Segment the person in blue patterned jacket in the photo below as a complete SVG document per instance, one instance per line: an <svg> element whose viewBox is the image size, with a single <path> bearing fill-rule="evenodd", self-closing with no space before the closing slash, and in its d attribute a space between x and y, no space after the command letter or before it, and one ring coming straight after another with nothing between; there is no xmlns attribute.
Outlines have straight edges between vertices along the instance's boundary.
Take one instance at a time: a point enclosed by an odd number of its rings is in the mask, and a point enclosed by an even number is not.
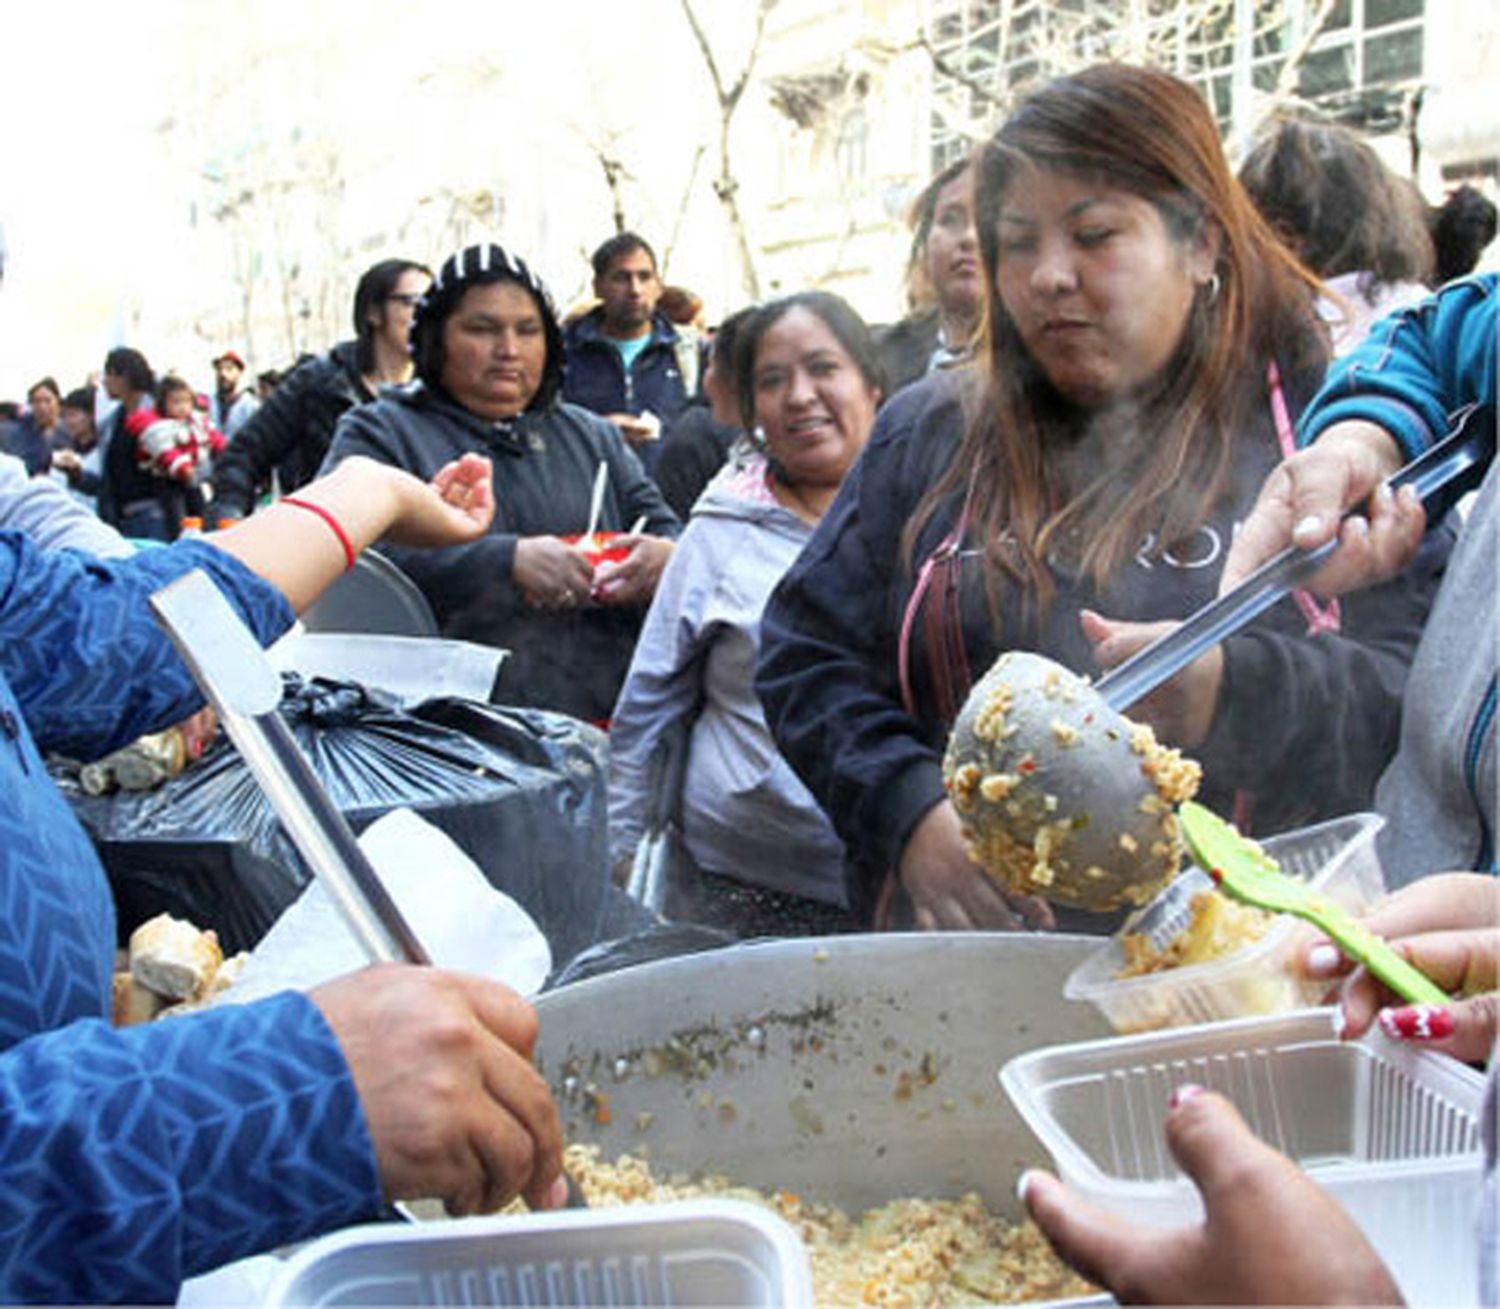
<svg viewBox="0 0 1500 1309"><path fill-rule="evenodd" d="M349 460L330 476L227 533L107 562L70 551L41 552L23 533L0 530L0 1166L0 1302L171 1302L184 1278L234 1259L377 1214L386 1198L439 1195L455 1213L492 1209L519 1192L538 1205L560 1204L560 1122L546 1086L529 1060L537 1026L529 1006L502 985L432 969L384 965L316 988L125 1030L108 1025L116 922L108 886L91 844L43 767L44 748L89 758L185 716L200 702L192 680L146 605L152 591L196 567L212 577L263 642L275 638L365 545L386 534L411 544L452 544L479 536L493 512L489 462L471 455L427 482L364 459Z"/></svg>

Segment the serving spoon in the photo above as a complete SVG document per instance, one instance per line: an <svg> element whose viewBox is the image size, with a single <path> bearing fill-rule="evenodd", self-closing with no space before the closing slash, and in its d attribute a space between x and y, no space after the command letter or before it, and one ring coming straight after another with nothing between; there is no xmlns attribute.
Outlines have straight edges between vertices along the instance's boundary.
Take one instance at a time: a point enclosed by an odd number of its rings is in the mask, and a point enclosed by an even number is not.
<svg viewBox="0 0 1500 1309"><path fill-rule="evenodd" d="M1099 912L1145 903L1176 874L1183 855L1174 808L1196 790L1196 765L1159 745L1148 730L1122 714L1209 649L1232 635L1313 575L1336 547L1336 539L1310 551L1291 547L1093 684L1042 654L1007 651L974 687L954 724L944 761L944 779L965 827L971 857L1013 891ZM1411 485L1429 512L1440 489L1468 490L1481 480L1495 453L1494 407L1470 406L1457 415L1453 431L1389 479L1392 490Z"/></svg>

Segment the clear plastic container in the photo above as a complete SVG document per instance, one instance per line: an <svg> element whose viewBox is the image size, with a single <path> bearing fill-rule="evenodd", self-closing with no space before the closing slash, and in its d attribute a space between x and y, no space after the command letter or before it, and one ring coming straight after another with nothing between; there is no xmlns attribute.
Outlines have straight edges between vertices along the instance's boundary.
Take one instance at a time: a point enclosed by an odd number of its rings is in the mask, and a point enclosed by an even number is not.
<svg viewBox="0 0 1500 1309"><path fill-rule="evenodd" d="M1285 1012L1320 1002L1327 985L1306 980L1289 967L1294 947L1311 929L1294 918L1282 917L1258 940L1233 953L1212 961L1121 979L1126 957L1118 933L1075 968L1065 983L1064 996L1096 1005L1119 1033L1131 1033L1239 1017ZM1384 881L1373 841L1384 821L1376 815L1363 812L1266 839L1262 845L1287 874L1302 879L1345 908L1357 910L1375 902L1384 892ZM1127 925L1127 930L1148 935L1155 946L1164 946L1190 923L1192 896L1213 886L1205 872L1189 867Z"/></svg>
<svg viewBox="0 0 1500 1309"><path fill-rule="evenodd" d="M631 1305L636 1306L712 1305L812 1307L813 1299L807 1253L789 1225L761 1208L739 1201L706 1200L671 1205L568 1211L512 1217L487 1217L416 1226L390 1224L353 1228L309 1244L289 1260L263 1302L270 1306L500 1305L513 1306Z"/></svg>
<svg viewBox="0 0 1500 1309"><path fill-rule="evenodd" d="M1171 1092L1189 1081L1220 1092L1234 1102L1258 1136L1299 1163L1351 1213L1388 1265L1411 1303L1473 1304L1477 1297L1477 1241L1475 1226L1482 1168L1480 1129L1484 1078L1453 1059L1400 1046L1375 1031L1360 1042L1341 1043L1333 1036L1330 1009L1318 1009L1047 1048L1016 1057L1004 1066L999 1078L1017 1110L1049 1152L1060 1177L1102 1207L1137 1222L1169 1227L1202 1217L1200 1198L1168 1153L1162 1126Z"/></svg>

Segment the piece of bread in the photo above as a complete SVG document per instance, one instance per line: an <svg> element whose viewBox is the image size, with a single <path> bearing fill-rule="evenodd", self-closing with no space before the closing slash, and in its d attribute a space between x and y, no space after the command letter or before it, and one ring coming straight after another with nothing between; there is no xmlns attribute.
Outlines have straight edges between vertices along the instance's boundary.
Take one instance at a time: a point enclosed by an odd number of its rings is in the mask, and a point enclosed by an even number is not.
<svg viewBox="0 0 1500 1309"><path fill-rule="evenodd" d="M164 998L143 986L127 970L114 973L112 981L112 1020L115 1027L123 1027L148 1022L155 1018L167 1003Z"/></svg>
<svg viewBox="0 0 1500 1309"><path fill-rule="evenodd" d="M205 1000L219 995L228 990L236 981L250 957L248 952L243 951L223 961L211 979L203 997Z"/></svg>
<svg viewBox="0 0 1500 1309"><path fill-rule="evenodd" d="M135 980L143 986L170 1000L195 1000L204 993L224 959L216 935L211 931L201 931L187 922L162 914L141 925L130 937L130 971Z"/></svg>

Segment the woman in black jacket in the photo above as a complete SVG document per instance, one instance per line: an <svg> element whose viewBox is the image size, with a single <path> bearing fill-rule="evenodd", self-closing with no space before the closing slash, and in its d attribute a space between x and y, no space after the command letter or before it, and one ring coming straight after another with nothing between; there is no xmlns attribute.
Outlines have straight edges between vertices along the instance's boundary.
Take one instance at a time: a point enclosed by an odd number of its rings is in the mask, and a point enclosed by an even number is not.
<svg viewBox="0 0 1500 1309"><path fill-rule="evenodd" d="M508 649L494 693L498 701L557 710L595 721L608 719L628 667L639 628L680 527L677 519L611 422L558 398L562 374L562 337L549 296L527 265L496 246L482 244L447 259L419 308L412 332L417 381L349 412L341 421L328 457L330 466L356 453L418 473L473 452L493 459L496 514L484 538L467 546L427 552L392 548L388 553L418 583L446 635ZM592 493L601 463L608 470L596 530L619 533L639 522L643 530L616 543L627 551L623 560L594 564L594 554L575 538L588 530Z"/></svg>
<svg viewBox="0 0 1500 1309"><path fill-rule="evenodd" d="M352 313L357 338L336 345L324 356L311 356L298 363L234 438L225 454L216 461L214 509L221 525L249 516L275 472L281 493L288 493L314 479L327 453L337 422L350 407L373 400L382 386L407 382L412 374L408 341L414 310L431 280L431 270L411 260L389 259L373 265L359 278Z"/></svg>
<svg viewBox="0 0 1500 1309"><path fill-rule="evenodd" d="M758 685L777 744L821 802L861 867L855 902L909 905L919 927L1013 926L1015 908L968 858L957 813L942 788L940 752L969 687L1005 649L1037 650L1082 673L1108 666L1214 597L1232 532L1293 437L1292 418L1322 375L1328 348L1314 309L1318 283L1277 240L1230 173L1213 120L1197 91L1165 73L1108 64L1050 83L1028 97L975 159L976 194L989 323L979 367L930 378L897 395L882 411L863 459L766 610ZM1203 799L1264 833L1364 806L1396 742L1403 682L1450 538L1440 533L1413 571L1332 611L1304 595L1287 599L1135 709L1168 743L1186 748L1204 763ZM1107 920L1083 913L1075 925L1107 930Z"/></svg>

